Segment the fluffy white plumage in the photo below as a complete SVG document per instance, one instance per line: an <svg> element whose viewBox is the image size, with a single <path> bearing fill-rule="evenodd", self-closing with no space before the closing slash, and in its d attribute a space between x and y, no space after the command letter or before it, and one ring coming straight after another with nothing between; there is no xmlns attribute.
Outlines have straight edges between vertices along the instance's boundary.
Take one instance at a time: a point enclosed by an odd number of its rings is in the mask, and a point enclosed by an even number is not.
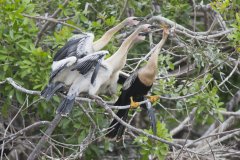
<svg viewBox="0 0 240 160"><path fill-rule="evenodd" d="M73 81L78 74L77 72L71 71L71 66L82 56L88 55L100 50L105 46L106 46L116 32L117 32L125 26L127 25L131 26L132 25L136 25L139 23L139 19L135 17L131 17L127 18L116 26L107 31L100 39L95 42L94 41L94 34L90 33L78 34L73 36L69 39L67 43L80 39L80 40L77 44L77 45L76 49L71 46L69 46L67 53L64 52L67 50L63 50L63 51L59 53L62 59L58 59L54 60L51 68L52 68L52 73L61 67L65 66L62 70L60 76L59 74L57 75L53 78L53 82L62 82L66 85L70 85L74 82ZM65 55L61 56L61 54L65 54ZM76 53L71 53L74 52Z"/></svg>

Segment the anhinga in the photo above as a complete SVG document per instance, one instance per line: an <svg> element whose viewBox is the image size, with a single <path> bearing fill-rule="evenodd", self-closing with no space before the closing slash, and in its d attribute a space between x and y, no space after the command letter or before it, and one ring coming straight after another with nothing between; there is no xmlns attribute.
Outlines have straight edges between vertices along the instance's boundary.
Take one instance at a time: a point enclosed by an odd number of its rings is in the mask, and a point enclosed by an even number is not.
<svg viewBox="0 0 240 160"><path fill-rule="evenodd" d="M136 41L143 40L145 39L145 35L143 35L139 32L149 32L152 28L152 26L148 24L145 24L140 26L127 38L126 38L119 48L111 57L106 60L105 60L100 64L99 62L97 66L95 67L99 69L90 70L83 76L81 73L81 67L76 66L72 68L72 72L76 72L78 75L75 79L70 88L68 92L67 96L60 105L57 110L57 114L58 113L62 115L68 115L71 110L74 103L75 97L79 95L81 93L87 93L90 95L96 95L100 93L104 93L109 87L111 91L115 92L115 89L117 85L117 83L119 72L124 66L126 62L127 53L131 47ZM92 82L92 78L94 77L96 78L93 84ZM98 72L97 76L93 76L97 74L94 72Z"/></svg>
<svg viewBox="0 0 240 160"><path fill-rule="evenodd" d="M120 71L124 66L126 64L127 54L129 50L133 45L135 43L138 41L142 41L145 40L146 33L150 32L151 30L155 28L156 27L148 24L145 24L138 27L122 44L120 48L110 57L104 61L102 63L99 70L99 74L96 78L96 83L92 84L90 88L89 94L93 95L98 94L107 94L111 95L116 93L117 89L117 83L119 76Z"/></svg>
<svg viewBox="0 0 240 160"><path fill-rule="evenodd" d="M95 36L91 33L84 33L75 35L69 39L69 40L56 54L53 59L53 62L51 68L51 73L49 81L49 83L41 93L41 96L45 98L48 100L52 97L54 93L65 85L70 86L73 81L74 80L76 75L73 75L71 71L72 69L72 65L76 63L78 59L79 59L87 55L92 54L95 52L100 50L108 44L111 39L114 35L116 33L121 29L126 26L130 26L137 25L142 19L143 18L135 17L128 17L120 23L106 32L101 38L94 42L93 43L94 37Z"/></svg>
<svg viewBox="0 0 240 160"><path fill-rule="evenodd" d="M158 55L160 51L168 36L168 30L165 28L163 32L163 36L161 41L150 51L152 53L146 65L138 70L131 74L124 83L121 92L121 94L118 99L115 103L115 106L120 106L129 105L130 103L130 108L135 108L140 105L139 104L138 102L133 102L136 101L143 101L145 96L151 88L155 79L156 74L157 76L158 64ZM111 122L107 135L106 133L106 137L110 138L115 138L115 136L117 140L121 139L125 129L125 127L115 119ZM128 117L128 113L129 109L122 109L117 112L117 116L123 120L126 121ZM147 98L149 98L150 102L153 102L157 100L157 96L151 96ZM152 118L154 117L149 117Z"/></svg>

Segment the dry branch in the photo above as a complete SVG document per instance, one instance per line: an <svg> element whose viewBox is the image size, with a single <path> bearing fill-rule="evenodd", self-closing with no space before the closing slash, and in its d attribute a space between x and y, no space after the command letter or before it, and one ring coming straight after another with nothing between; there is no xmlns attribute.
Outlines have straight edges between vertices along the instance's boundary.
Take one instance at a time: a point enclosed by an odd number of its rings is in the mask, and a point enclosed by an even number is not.
<svg viewBox="0 0 240 160"><path fill-rule="evenodd" d="M194 119L194 115L197 110L197 107L196 107L194 108L193 108L188 117L184 119L181 123L182 124L180 124L175 128L170 131L170 134L173 136L180 132L181 131L186 127L186 124L191 124L192 120Z"/></svg>
<svg viewBox="0 0 240 160"><path fill-rule="evenodd" d="M51 18L47 18L42 16L32 16L24 14L22 14L23 16L33 19L45 20L50 22L62 24L66 26L70 27L77 30L78 31L82 32L81 29L75 26L64 22L50 17Z"/></svg>
<svg viewBox="0 0 240 160"><path fill-rule="evenodd" d="M127 129L131 130L140 134L142 134L150 138L161 142L167 144L172 147L177 147L175 148L182 149L184 151L190 152L195 154L199 154L201 155L202 154L193 151L186 148L182 148L184 147L178 144L173 143L163 139L151 134L144 132L142 129L136 128L130 125L117 116L101 98L96 96L91 96L91 98L95 99L96 103L102 107L104 107L107 112L115 119L120 123L126 127Z"/></svg>
<svg viewBox="0 0 240 160"><path fill-rule="evenodd" d="M0 141L4 141L9 140L5 143L7 143L17 138L17 137L22 135L26 132L30 130L38 127L44 125L48 125L51 123L48 121L38 121L40 122L36 122L24 128L13 134L9 135L6 137L0 139Z"/></svg>
<svg viewBox="0 0 240 160"><path fill-rule="evenodd" d="M13 87L22 92L27 94L36 95L40 95L40 92L38 91L30 90L26 89L17 83L11 78L5 78L7 79L1 82L0 81L0 85L5 83L6 82L10 83Z"/></svg>
<svg viewBox="0 0 240 160"><path fill-rule="evenodd" d="M50 124L48 128L45 132L41 139L40 140L37 145L31 153L28 158L28 160L34 160L39 154L42 148L45 144L50 136L53 132L56 127L60 121L62 117L60 114L56 114L56 115Z"/></svg>

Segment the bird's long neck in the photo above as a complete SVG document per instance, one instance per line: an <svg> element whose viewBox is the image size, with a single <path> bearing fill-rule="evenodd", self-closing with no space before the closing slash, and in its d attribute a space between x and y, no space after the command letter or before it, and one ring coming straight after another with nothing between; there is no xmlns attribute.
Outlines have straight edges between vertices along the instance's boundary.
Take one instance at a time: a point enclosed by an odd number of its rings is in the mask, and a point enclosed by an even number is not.
<svg viewBox="0 0 240 160"><path fill-rule="evenodd" d="M94 51L98 51L100 50L108 44L111 39L114 35L116 33L120 30L125 26L125 22L123 21L116 26L107 31L102 37L93 43L93 47Z"/></svg>
<svg viewBox="0 0 240 160"><path fill-rule="evenodd" d="M126 38L119 48L111 57L106 60L106 62L112 66L114 71L117 71L122 69L126 62L127 54L129 50L133 45L134 41L138 35L140 31L140 29L138 29L134 31L130 36Z"/></svg>
<svg viewBox="0 0 240 160"><path fill-rule="evenodd" d="M139 80L147 86L148 86L152 85L155 79L156 74L157 76L158 66L158 55L162 47L166 41L168 35L163 34L163 38L161 40L150 52L153 52L150 57L146 65L139 70L138 74Z"/></svg>

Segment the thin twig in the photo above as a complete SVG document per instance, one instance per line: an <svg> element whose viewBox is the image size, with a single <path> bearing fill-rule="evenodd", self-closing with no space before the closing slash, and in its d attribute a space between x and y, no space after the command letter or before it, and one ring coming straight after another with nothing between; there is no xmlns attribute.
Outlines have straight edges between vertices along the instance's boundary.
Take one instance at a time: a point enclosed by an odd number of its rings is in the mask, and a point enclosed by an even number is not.
<svg viewBox="0 0 240 160"><path fill-rule="evenodd" d="M37 38L35 42L35 47L36 47L41 39L41 38L43 34L47 28L51 23L51 21L47 21L43 26L39 32L37 36ZM62 4L62 8L60 8L59 8L52 14L51 18L55 18L62 10L62 9L63 8L67 5L69 0L65 0L63 4Z"/></svg>
<svg viewBox="0 0 240 160"><path fill-rule="evenodd" d="M9 128L13 122L19 114L20 113L22 109L28 101L28 96L27 96L23 104L15 115L10 122L5 130L3 137L3 138L4 140L6 136L6 135ZM1 160L2 160L4 151L5 140L4 141L3 139L2 145L1 152Z"/></svg>
<svg viewBox="0 0 240 160"><path fill-rule="evenodd" d="M29 18L36 19L45 20L50 22L62 24L69 27L73 28L78 31L81 32L83 31L79 28L75 26L64 22L50 17L48 18L41 16L32 16L24 14L21 14L24 16Z"/></svg>
<svg viewBox="0 0 240 160"><path fill-rule="evenodd" d="M45 132L45 133L40 140L37 145L34 149L29 156L27 160L33 160L38 156L40 152L42 147L46 144L48 137L50 137L56 127L59 123L62 117L60 114L56 114L54 118L50 124L48 128Z"/></svg>
<svg viewBox="0 0 240 160"><path fill-rule="evenodd" d="M178 144L173 143L163 139L151 134L147 133L144 131L140 129L134 127L130 125L117 116L101 98L97 96L91 96L91 98L95 99L96 103L101 106L104 107L107 112L115 119L120 123L126 127L127 128L140 134L142 134L150 138L161 142L169 145L170 146L175 147L179 149L182 149L182 146ZM184 147L183 151L188 151L195 154L198 154L203 155L201 154L196 152L185 148Z"/></svg>

